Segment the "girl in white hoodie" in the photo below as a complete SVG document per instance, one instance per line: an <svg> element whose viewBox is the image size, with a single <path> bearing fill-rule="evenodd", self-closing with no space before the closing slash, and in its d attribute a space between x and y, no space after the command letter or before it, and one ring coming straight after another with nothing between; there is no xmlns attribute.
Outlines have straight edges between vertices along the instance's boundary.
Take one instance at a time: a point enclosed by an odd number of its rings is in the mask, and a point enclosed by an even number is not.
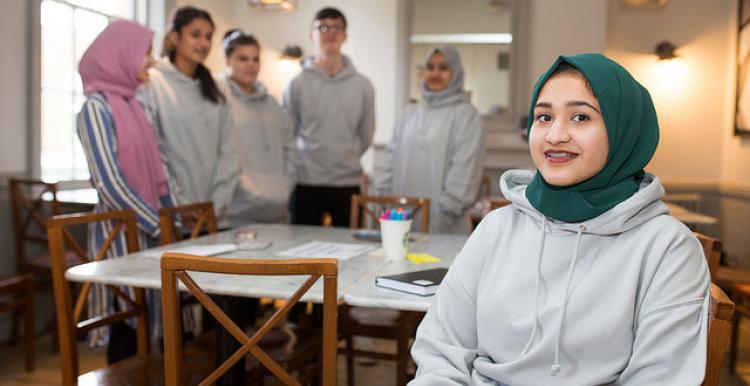
<svg viewBox="0 0 750 386"><path fill-rule="evenodd" d="M598 53L569 56L561 56L539 80L532 96L529 133L531 154L538 171L508 171L501 179L501 189L513 205L494 211L483 220L455 260L417 334L412 353L419 369L412 385L661 385L701 385L705 373L709 274L700 245L688 228L670 216L660 197L665 193L657 177L643 171L658 144L658 123L650 95L625 69Z"/></svg>

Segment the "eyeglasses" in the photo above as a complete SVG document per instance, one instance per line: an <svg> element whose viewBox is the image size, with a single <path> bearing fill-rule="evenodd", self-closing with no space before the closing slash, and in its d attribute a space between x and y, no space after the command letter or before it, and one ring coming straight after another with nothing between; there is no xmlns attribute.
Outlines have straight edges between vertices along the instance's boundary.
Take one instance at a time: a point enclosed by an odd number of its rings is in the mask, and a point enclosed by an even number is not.
<svg viewBox="0 0 750 386"><path fill-rule="evenodd" d="M339 25L334 24L332 25L325 24L321 24L313 27L317 30L321 33L325 33L329 32L334 33L344 32L346 29L346 27Z"/></svg>

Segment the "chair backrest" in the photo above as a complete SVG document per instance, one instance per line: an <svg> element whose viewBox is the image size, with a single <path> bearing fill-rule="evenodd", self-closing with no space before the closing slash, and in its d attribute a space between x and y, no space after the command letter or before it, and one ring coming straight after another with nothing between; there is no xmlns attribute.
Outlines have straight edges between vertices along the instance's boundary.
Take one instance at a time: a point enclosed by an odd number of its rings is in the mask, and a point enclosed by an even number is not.
<svg viewBox="0 0 750 386"><path fill-rule="evenodd" d="M361 195L369 195L369 191L371 183L371 179L367 174L363 173L362 176L360 185L360 189Z"/></svg>
<svg viewBox="0 0 750 386"><path fill-rule="evenodd" d="M135 212L131 209L113 212L76 214L54 216L48 221L47 230L52 267L52 274L62 367L63 386L76 385L79 372L77 346L77 334L131 318L137 317L137 353L142 356L149 352L148 342L147 319L144 293L143 289L134 289L134 300L124 290L114 286L107 286L118 298L128 305L124 310L108 315L99 315L87 320L82 320L88 296L92 283L86 283L81 286L74 303L70 286L65 276L66 266L66 244L82 262L97 261L103 259L121 232L125 232L128 253L132 253L138 251L138 244ZM85 226L95 222L106 222L111 225L111 230L105 238L100 250L91 258L75 239L69 229L74 227Z"/></svg>
<svg viewBox="0 0 750 386"><path fill-rule="evenodd" d="M719 379L725 353L729 345L732 331L732 325L735 309L735 305L723 291L719 287L712 283L711 286L711 294L709 310L706 370L703 386L717 386L719 383Z"/></svg>
<svg viewBox="0 0 750 386"><path fill-rule="evenodd" d="M419 227L419 231L426 233L429 231L429 212L430 202L429 198L413 197L383 196L372 196L352 195L350 215L350 229L357 229L367 227L368 220L372 228L379 229L379 217L381 212L386 209L398 206L412 208L413 212L412 218L420 220ZM362 214L362 218L360 218L360 210Z"/></svg>
<svg viewBox="0 0 750 386"><path fill-rule="evenodd" d="M59 203L57 199L58 184L34 179L10 178L9 183L12 217L15 237L16 268L22 272L26 272L28 261L26 243L35 243L46 247L48 242L46 236L46 222L48 218L60 213Z"/></svg>
<svg viewBox="0 0 750 386"><path fill-rule="evenodd" d="M299 385L294 379L261 349L257 345L261 338L273 328L291 309L319 278L323 278L324 293L323 302L323 336L322 359L323 363L322 378L324 386L332 386L336 385L337 323L337 285L338 261L334 258L308 259L234 259L206 257L166 252L161 259L162 277L162 303L163 307L165 384L179 386L185 385L182 376L182 357L183 353L181 327L181 316L178 292L178 280L182 282L192 294L241 345L240 349L213 371L201 384L212 384L223 374L248 353L256 357L258 361L286 385ZM258 275L306 275L310 276L252 337L246 335L243 328L237 326L213 301L192 278L188 272L207 272L223 274Z"/></svg>
<svg viewBox="0 0 750 386"><path fill-rule="evenodd" d="M695 212L700 212L700 206L702 199L702 195L697 193L666 193L662 198L663 201L673 203Z"/></svg>
<svg viewBox="0 0 750 386"><path fill-rule="evenodd" d="M479 188L477 192L477 201L491 196L491 180L490 176L484 175L481 176Z"/></svg>
<svg viewBox="0 0 750 386"><path fill-rule="evenodd" d="M213 203L209 202L203 202L166 208L162 208L158 210L161 236L161 245L170 244L183 239L181 229L189 230L190 234L189 239L193 239L199 236L204 231L209 234L213 234L217 232L217 223ZM178 219L181 222L182 228L175 223Z"/></svg>
<svg viewBox="0 0 750 386"><path fill-rule="evenodd" d="M491 211L508 205L511 204L511 201L506 199L498 198L491 198L489 202L489 210Z"/></svg>
<svg viewBox="0 0 750 386"><path fill-rule="evenodd" d="M712 282L716 281L716 277L720 263L722 246L722 242L719 240L697 232L693 233L698 239L703 249L708 265Z"/></svg>

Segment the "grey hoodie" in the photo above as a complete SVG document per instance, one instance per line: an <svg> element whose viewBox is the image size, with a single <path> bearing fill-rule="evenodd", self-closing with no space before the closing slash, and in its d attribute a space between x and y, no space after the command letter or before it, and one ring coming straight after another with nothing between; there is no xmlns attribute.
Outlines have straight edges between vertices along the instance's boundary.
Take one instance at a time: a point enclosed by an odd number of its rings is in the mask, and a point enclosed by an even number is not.
<svg viewBox="0 0 750 386"><path fill-rule="evenodd" d="M359 186L362 173L360 157L371 144L375 126L374 90L369 80L355 70L350 60L344 56L344 68L332 77L316 67L312 56L302 63L303 71L291 81L284 95L284 104L292 118L298 153L298 183L303 185L324 186Z"/></svg>
<svg viewBox="0 0 750 386"><path fill-rule="evenodd" d="M286 114L273 97L267 94L265 87L259 82L255 82L253 94L248 94L224 73L216 83L227 99L231 112L231 127L233 142L238 152L241 168L239 183L230 208L230 226L238 226L251 222L279 222L285 218L287 203L296 178L296 150L294 145L292 125Z"/></svg>
<svg viewBox="0 0 750 386"><path fill-rule="evenodd" d="M417 376L409 385L604 385L701 385L704 375L706 359L708 293L710 280L706 262L698 241L684 225L670 216L660 199L664 191L658 179L647 173L638 192L602 215L579 224L563 223L547 218L530 205L524 194L534 172L509 170L501 179L501 189L512 205L492 212L482 221L452 265L418 331L412 354L418 365Z"/></svg>
<svg viewBox="0 0 750 386"><path fill-rule="evenodd" d="M479 113L466 99L462 91L431 103L424 101L410 105L397 123L392 138L387 147L387 162L382 173L376 180L376 188L379 195L390 195L424 197L430 198L430 233L468 234L471 230L467 212L475 201L481 176L484 147L485 131L481 124Z"/></svg>
<svg viewBox="0 0 750 386"><path fill-rule="evenodd" d="M161 58L149 72L150 80L139 89L138 98L150 114L159 137L167 168L181 189L183 204L207 201L212 201L219 216L227 210L236 186L239 173L239 164L231 142L229 120L229 111L226 103L213 103L203 98L200 91L199 81L188 77L175 68L167 58Z"/></svg>

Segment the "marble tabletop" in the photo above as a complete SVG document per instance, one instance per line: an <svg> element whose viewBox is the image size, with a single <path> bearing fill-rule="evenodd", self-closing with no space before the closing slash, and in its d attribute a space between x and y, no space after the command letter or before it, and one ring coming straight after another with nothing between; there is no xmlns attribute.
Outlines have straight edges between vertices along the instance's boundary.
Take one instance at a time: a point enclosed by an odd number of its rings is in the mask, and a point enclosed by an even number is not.
<svg viewBox="0 0 750 386"><path fill-rule="evenodd" d="M431 235L415 233L409 251L430 253L443 259L442 263L417 265L408 262L386 263L379 248L367 254L339 262L338 295L340 300L362 306L370 304L388 308L408 310L426 309L431 299L375 287L375 277L382 274L397 273L449 265L466 240L466 236ZM92 282L104 284L132 286L159 289L161 285L159 258L154 256L153 250L166 250L189 245L204 245L235 242L235 229L214 234L116 258L71 267L66 273L66 279L76 282ZM312 241L351 243L368 243L353 239L350 229L310 226L294 226L278 224L253 224L240 229L257 231L257 241L270 241L272 246L262 251L239 250L218 256L230 258L278 258L275 253ZM255 276L227 275L191 272L190 275L209 294L256 297L287 298L306 280L306 276ZM320 279L303 298L304 301L322 302L323 286Z"/></svg>

